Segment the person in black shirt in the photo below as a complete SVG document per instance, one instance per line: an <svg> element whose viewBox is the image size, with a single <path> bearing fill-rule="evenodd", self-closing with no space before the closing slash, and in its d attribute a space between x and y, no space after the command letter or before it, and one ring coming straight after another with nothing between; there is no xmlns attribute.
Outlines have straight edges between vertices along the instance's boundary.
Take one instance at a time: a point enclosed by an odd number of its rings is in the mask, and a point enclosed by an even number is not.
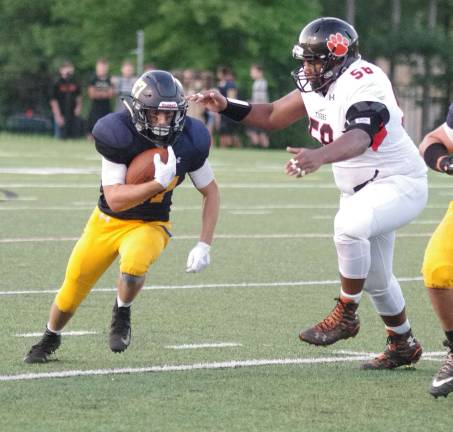
<svg viewBox="0 0 453 432"><path fill-rule="evenodd" d="M238 135L238 123L224 116L221 115L219 129L220 141L219 143L221 148L232 147L241 148L241 142ZM235 80L233 71L229 68L221 66L217 70L217 77L219 81L217 86L220 93L225 97L236 99L238 98L238 87Z"/></svg>
<svg viewBox="0 0 453 432"><path fill-rule="evenodd" d="M63 139L80 137L80 115L82 103L81 90L80 85L74 80L74 65L69 61L64 61L59 68L59 78L53 85L50 92L50 104L54 119L55 125L55 137Z"/></svg>
<svg viewBox="0 0 453 432"><path fill-rule="evenodd" d="M92 102L88 120L88 131L90 136L96 121L108 114L112 111L111 106L111 99L115 94L114 86L112 85L109 73L109 65L107 59L101 58L96 61L96 72L90 82L88 89L88 96Z"/></svg>

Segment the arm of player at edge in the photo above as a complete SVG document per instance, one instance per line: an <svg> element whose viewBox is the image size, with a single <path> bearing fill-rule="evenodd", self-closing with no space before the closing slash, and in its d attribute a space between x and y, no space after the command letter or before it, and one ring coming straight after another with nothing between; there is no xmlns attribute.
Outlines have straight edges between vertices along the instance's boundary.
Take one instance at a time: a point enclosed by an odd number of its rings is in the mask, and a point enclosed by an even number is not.
<svg viewBox="0 0 453 432"><path fill-rule="evenodd" d="M241 123L245 125L268 130L276 130L283 129L289 126L305 116L306 112L303 100L298 90L294 90L281 98L271 103L259 104L251 104L251 110ZM208 110L220 113L227 107L227 99L216 90L212 89L197 93L189 97L189 100L200 103Z"/></svg>
<svg viewBox="0 0 453 432"><path fill-rule="evenodd" d="M338 138L329 144L316 149L312 149L295 147L287 147L287 151L293 155L292 159L285 164L285 171L289 176L296 175L300 176L300 172L304 172L303 175L314 172L322 165L346 160L363 154L370 145L370 138L368 134L362 130L358 129L353 129L346 132Z"/></svg>

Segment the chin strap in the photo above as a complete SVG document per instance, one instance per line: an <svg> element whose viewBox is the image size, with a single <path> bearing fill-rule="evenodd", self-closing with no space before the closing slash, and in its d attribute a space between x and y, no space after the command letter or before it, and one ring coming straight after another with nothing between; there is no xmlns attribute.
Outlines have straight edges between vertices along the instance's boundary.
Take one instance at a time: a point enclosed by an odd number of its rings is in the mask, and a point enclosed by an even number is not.
<svg viewBox="0 0 453 432"><path fill-rule="evenodd" d="M135 123L137 123L137 119L135 114L131 106L127 100L123 97L121 97L121 99L123 103L128 110L132 118L132 120L135 126Z"/></svg>

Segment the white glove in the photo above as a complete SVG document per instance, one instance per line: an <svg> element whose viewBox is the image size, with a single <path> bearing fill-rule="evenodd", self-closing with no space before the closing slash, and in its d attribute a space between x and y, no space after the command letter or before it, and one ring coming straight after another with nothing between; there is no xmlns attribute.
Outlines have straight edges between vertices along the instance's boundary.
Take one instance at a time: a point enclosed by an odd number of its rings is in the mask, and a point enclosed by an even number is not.
<svg viewBox="0 0 453 432"><path fill-rule="evenodd" d="M168 160L166 164L161 161L159 153L154 155L155 177L155 181L162 185L164 189L168 189L167 188L175 176L176 174L176 159L175 155L171 146L168 146Z"/></svg>
<svg viewBox="0 0 453 432"><path fill-rule="evenodd" d="M195 247L191 250L188 256L186 267L186 273L194 273L199 272L209 265L210 261L210 256L209 254L210 250L210 246L206 243L199 241Z"/></svg>

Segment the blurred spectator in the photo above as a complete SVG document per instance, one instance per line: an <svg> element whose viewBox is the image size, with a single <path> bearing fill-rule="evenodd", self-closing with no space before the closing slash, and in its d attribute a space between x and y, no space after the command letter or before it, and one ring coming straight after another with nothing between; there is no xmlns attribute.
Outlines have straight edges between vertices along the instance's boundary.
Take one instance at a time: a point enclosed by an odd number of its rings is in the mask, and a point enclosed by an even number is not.
<svg viewBox="0 0 453 432"><path fill-rule="evenodd" d="M206 109L205 109L203 114L204 116L204 121L207 128L210 134L211 138L211 143L214 143L214 139L213 134L215 128L215 124L216 118L215 113ZM201 77L202 89L210 89L214 86L214 81L212 72L208 71L201 71Z"/></svg>
<svg viewBox="0 0 453 432"><path fill-rule="evenodd" d="M74 78L74 67L71 61L64 61L59 67L59 77L51 88L50 95L50 105L54 119L54 133L57 138L63 139L80 137L83 133L82 122L80 118L81 109L82 105L81 88Z"/></svg>
<svg viewBox="0 0 453 432"><path fill-rule="evenodd" d="M201 74L191 69L185 69L182 74L182 83L184 90L185 96L186 98L202 90L203 90L203 83L201 79ZM187 111L187 115L198 119L205 122L205 118L204 113L205 109L202 105L197 103L189 102L188 110Z"/></svg>
<svg viewBox="0 0 453 432"><path fill-rule="evenodd" d="M179 80L183 86L186 98L203 90L209 89L213 87L213 76L212 72L189 69L177 70L172 71L173 75ZM200 104L194 103L189 101L189 104L187 114L202 121L207 127L211 137L211 143L213 143L213 132L215 125L216 114L206 109Z"/></svg>
<svg viewBox="0 0 453 432"><path fill-rule="evenodd" d="M250 68L250 76L253 81L251 97L250 102L255 104L268 103L269 101L267 80L264 77L263 70L261 66L257 64L252 64ZM247 134L253 146L258 146L264 148L269 148L269 138L266 132L257 128L247 128Z"/></svg>
<svg viewBox="0 0 453 432"><path fill-rule="evenodd" d="M148 63L144 65L144 72L156 70L156 66L152 63Z"/></svg>
<svg viewBox="0 0 453 432"><path fill-rule="evenodd" d="M231 147L240 147L241 143L239 137L237 136L238 130L238 123L237 123L225 116L220 116L219 122L220 148ZM232 70L221 65L217 70L218 88L219 92L225 97L237 99L238 97L238 90L237 85L234 79L234 75Z"/></svg>
<svg viewBox="0 0 453 432"><path fill-rule="evenodd" d="M88 89L88 96L91 101L91 107L88 120L88 127L89 137L91 137L91 132L97 120L111 112L111 104L110 99L116 94L109 75L109 64L107 60L103 58L99 58L96 63L96 70L95 74L91 80Z"/></svg>
<svg viewBox="0 0 453 432"><path fill-rule="evenodd" d="M116 112L124 109L123 98L130 97L132 88L136 80L134 65L129 61L127 60L122 63L121 69L121 76L112 76L112 83L115 89L116 94L115 109Z"/></svg>

